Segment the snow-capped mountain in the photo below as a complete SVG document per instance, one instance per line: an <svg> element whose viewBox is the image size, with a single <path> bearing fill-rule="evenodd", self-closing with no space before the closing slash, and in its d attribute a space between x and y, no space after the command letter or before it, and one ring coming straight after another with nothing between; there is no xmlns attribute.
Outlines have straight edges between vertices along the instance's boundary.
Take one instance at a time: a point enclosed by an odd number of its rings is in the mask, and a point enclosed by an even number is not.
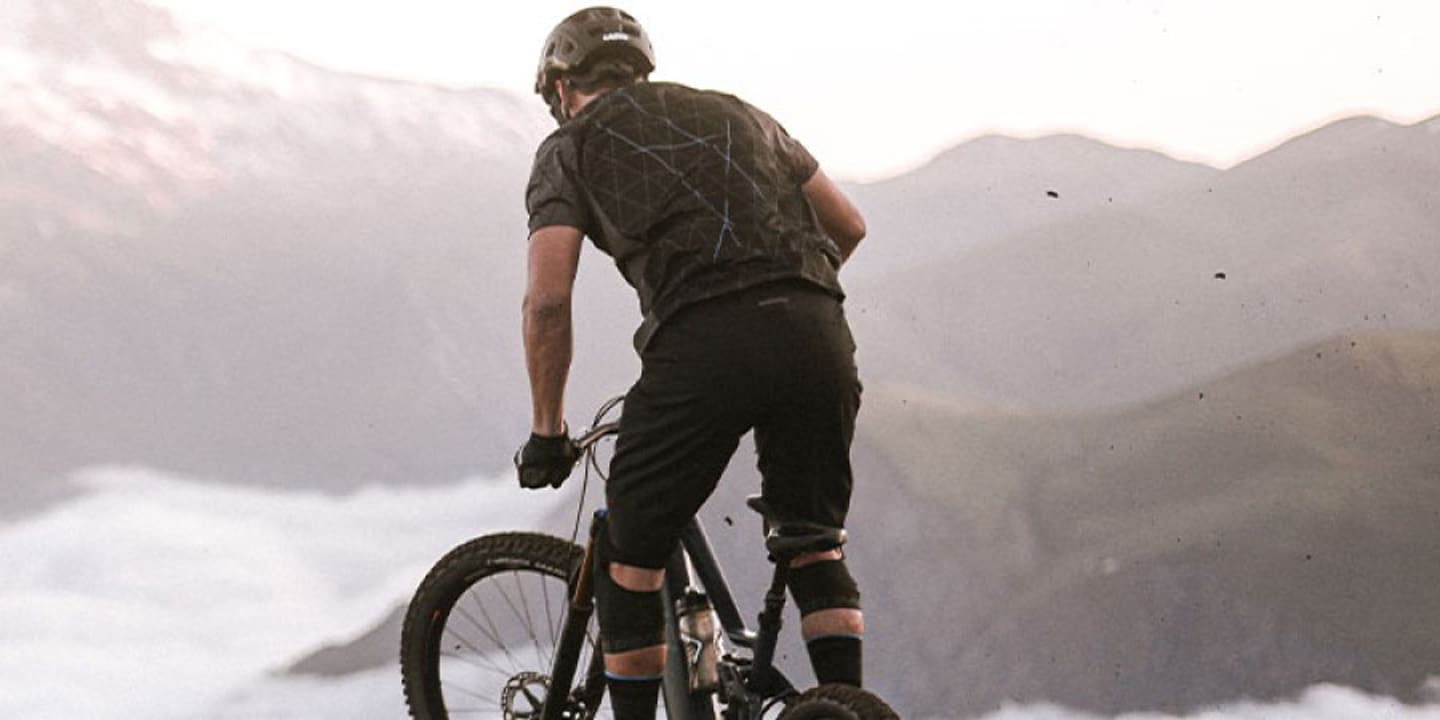
<svg viewBox="0 0 1440 720"><path fill-rule="evenodd" d="M154 209L172 207L178 196L199 193L218 183L307 173L326 161L338 163L369 154L433 157L460 149L506 164L518 163L551 123L534 102L500 90L462 90L334 73L280 53L249 49L210 29L185 26L164 10L135 0L8 0L0 10L0 126L6 134L28 133L44 145L77 158L85 170L136 191Z"/></svg>
<svg viewBox="0 0 1440 720"><path fill-rule="evenodd" d="M512 326L523 271L524 221L520 199L531 151L553 123L534 99L499 90L460 90L333 72L282 54L248 49L209 29L185 26L167 12L137 0L7 0L0 4L0 338L0 454L17 462L2 472L18 506L61 492L64 469L92 462L132 462L191 468L206 476L334 485L457 477L510 444L510 413L525 393L515 348L493 342L492 328ZM449 428L444 450L422 450L437 423ZM299 453L309 459L299 474L284 469Z"/></svg>

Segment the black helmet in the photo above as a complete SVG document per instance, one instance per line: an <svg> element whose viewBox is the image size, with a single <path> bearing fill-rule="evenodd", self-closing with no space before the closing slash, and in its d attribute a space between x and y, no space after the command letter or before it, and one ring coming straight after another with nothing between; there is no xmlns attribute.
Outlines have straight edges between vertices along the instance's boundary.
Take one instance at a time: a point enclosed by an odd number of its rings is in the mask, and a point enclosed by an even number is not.
<svg viewBox="0 0 1440 720"><path fill-rule="evenodd" d="M573 70L600 57L628 59L635 64L637 73L642 77L655 69L653 48L643 28L629 13L612 7L591 7L574 13L555 27L545 42L536 74L535 91L553 106L554 80L559 74Z"/></svg>

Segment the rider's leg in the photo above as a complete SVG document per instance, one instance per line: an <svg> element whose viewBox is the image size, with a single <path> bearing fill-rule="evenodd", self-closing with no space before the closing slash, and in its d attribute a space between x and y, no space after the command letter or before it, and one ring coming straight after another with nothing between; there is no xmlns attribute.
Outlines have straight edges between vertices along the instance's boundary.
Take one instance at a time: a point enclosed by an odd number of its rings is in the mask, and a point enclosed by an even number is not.
<svg viewBox="0 0 1440 720"><path fill-rule="evenodd" d="M752 425L756 399L769 392L757 382L756 359L766 356L766 348L754 330L755 298L742 293L693 305L671 319L642 351L642 375L627 395L606 489L608 550L610 555L597 564L597 601L608 674L622 679L611 683L616 720L654 716L655 699L637 700L621 708L621 696L664 670L661 595L662 569L672 559L680 534L712 492L745 431Z"/></svg>
<svg viewBox="0 0 1440 720"><path fill-rule="evenodd" d="M666 656L666 646L662 643L622 652L607 652L605 656L606 671L613 676L630 677L646 677L657 676L663 673ZM645 568L611 561L608 570L611 581L627 592L639 594L659 593L664 581L664 570Z"/></svg>
<svg viewBox="0 0 1440 720"><path fill-rule="evenodd" d="M820 683L838 682L858 686L862 685L862 640L864 629L863 616L859 604L859 591L845 564L841 550L836 550L798 556L790 564L789 587L802 616L801 628L814 671Z"/></svg>
<svg viewBox="0 0 1440 720"><path fill-rule="evenodd" d="M595 597L612 708L617 718L625 720L654 718L666 657L663 629L662 587L664 580L664 570L631 565L612 560L613 553L607 533L602 533L598 543L595 570Z"/></svg>
<svg viewBox="0 0 1440 720"><path fill-rule="evenodd" d="M851 497L853 473L849 454L861 392L854 362L854 344L838 301L814 294L794 297L788 307L795 321L784 335L779 388L770 411L755 431L764 498L783 519L803 520L837 528L845 527ZM787 584L802 614L802 632L819 681L861 684L861 638L864 620L859 607L859 592L839 550L801 556L792 561Z"/></svg>
<svg viewBox="0 0 1440 720"><path fill-rule="evenodd" d="M864 633L863 612L857 607L832 607L816 610L802 616L801 631L803 637L806 641L828 635L845 635L860 636ZM843 555L839 549L824 552L801 555L791 561L790 568L797 569L821 562L843 560Z"/></svg>

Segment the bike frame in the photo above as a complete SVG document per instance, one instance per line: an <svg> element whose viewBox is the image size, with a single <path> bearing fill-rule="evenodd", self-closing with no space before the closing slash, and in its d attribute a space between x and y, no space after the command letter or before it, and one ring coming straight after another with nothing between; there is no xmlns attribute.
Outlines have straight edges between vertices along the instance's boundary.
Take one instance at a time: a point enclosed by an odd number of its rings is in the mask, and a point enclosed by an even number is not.
<svg viewBox="0 0 1440 720"><path fill-rule="evenodd" d="M750 668L753 676L766 678L770 686L788 690L794 688L771 662L773 655L761 658L756 648L773 648L779 632L778 617L775 627L752 630L745 623L699 518L693 518L681 532L680 547L668 565L664 601L668 655L663 689L668 716L673 720L714 720L716 693L691 694L688 687L689 669L685 664L686 656L680 641L678 623L674 613L674 599L683 596L688 588L698 586L709 598L727 642L732 646L752 651L756 663ZM758 704L753 717L759 718Z"/></svg>
<svg viewBox="0 0 1440 720"><path fill-rule="evenodd" d="M702 589L709 598L725 638L732 647L750 649L749 677L754 681L744 689L732 688L754 702L746 702L745 720L758 720L765 700L794 691L793 686L773 664L773 655L780 628L780 616L784 601L784 579L788 568L778 563L761 618L759 631L750 629L744 621L700 520L693 517L680 533L680 543L666 567L666 580L662 590L667 662L661 687L669 720L715 720L718 692L692 693L689 689L689 674L675 610L675 599L682 597L689 588ZM593 608L594 547L599 525L605 521L603 511L597 511L579 572L572 582L572 595L564 625L560 651L551 670L552 688L569 688L576 669L572 664L583 641ZM592 429L575 440L583 450L618 430L618 423L609 423ZM586 680L587 693L592 683L602 682L603 658L597 647ZM548 698L541 716L544 720L561 720L562 709ZM731 670L738 670L741 664L726 656L720 662ZM568 641L575 653L563 650ZM766 689L758 693L753 689L761 684Z"/></svg>

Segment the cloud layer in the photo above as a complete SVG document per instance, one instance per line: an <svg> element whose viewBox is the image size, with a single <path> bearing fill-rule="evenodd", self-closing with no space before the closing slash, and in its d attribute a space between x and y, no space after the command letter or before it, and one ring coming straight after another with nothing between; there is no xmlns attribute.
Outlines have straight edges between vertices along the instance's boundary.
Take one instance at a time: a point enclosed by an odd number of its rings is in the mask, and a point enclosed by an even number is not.
<svg viewBox="0 0 1440 720"><path fill-rule="evenodd" d="M370 626L412 591L431 563L460 540L492 530L531 527L560 500L556 495L520 495L510 479L466 481L449 487L420 489L368 489L338 498L310 492L274 492L203 484L132 468L88 471L78 479L91 490L86 496L20 523L0 528L0 673L0 715L9 718L85 717L90 718L189 717L254 685L265 673L324 643L339 641ZM384 688L373 696L399 699L398 673L372 680Z"/></svg>
<svg viewBox="0 0 1440 720"><path fill-rule="evenodd" d="M77 478L90 490L84 497L0 530L0 716L8 718L203 718L388 719L403 715L398 668L392 666L336 679L279 677L270 672L321 644L345 640L373 624L412 589L438 555L467 537L495 530L538 527L574 494L521 494L510 478L469 480L446 487L419 489L369 489L343 496L216 486L138 469L111 468L88 471ZM1188 720L1440 720L1440 706L1410 707L1342 687L1316 686L1291 702L1268 704L1239 703L1183 716ZM984 720L1102 720L1096 716L1047 705L1016 705L991 713ZM1171 720L1171 715L1136 713L1115 720Z"/></svg>

